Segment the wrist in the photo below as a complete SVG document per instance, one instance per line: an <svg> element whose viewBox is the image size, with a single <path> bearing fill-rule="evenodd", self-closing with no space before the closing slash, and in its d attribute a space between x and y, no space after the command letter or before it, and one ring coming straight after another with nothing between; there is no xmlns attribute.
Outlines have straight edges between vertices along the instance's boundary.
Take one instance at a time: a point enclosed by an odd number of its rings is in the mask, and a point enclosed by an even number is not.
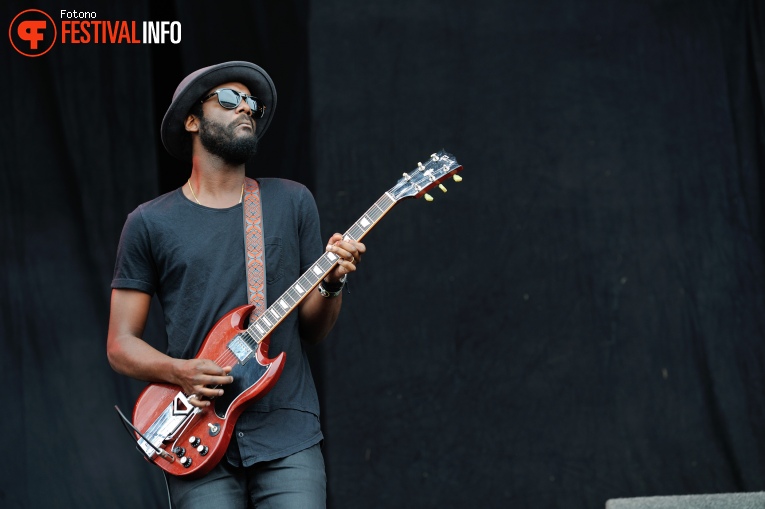
<svg viewBox="0 0 765 509"><path fill-rule="evenodd" d="M321 295L326 298L336 297L341 294L347 280L347 273L337 282L329 282L325 279L319 284L318 289Z"/></svg>
<svg viewBox="0 0 765 509"><path fill-rule="evenodd" d="M330 289L330 288L335 289L341 287L346 283L349 274L344 274L340 279L336 281L331 281L328 276L324 278L321 283L325 288Z"/></svg>
<svg viewBox="0 0 765 509"><path fill-rule="evenodd" d="M170 358L169 363L163 371L169 375L165 381L169 382L169 383L183 387L185 381L182 374L184 369L185 359L174 358Z"/></svg>

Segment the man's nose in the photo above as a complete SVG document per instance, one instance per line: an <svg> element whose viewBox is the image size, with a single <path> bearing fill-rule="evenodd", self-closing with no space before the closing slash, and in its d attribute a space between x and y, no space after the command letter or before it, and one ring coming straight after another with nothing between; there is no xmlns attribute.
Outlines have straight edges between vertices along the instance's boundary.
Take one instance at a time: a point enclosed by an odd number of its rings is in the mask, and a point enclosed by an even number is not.
<svg viewBox="0 0 765 509"><path fill-rule="evenodd" d="M241 112L245 112L248 116L252 116L252 111L247 101L244 97L240 97L240 101L236 109L237 113Z"/></svg>

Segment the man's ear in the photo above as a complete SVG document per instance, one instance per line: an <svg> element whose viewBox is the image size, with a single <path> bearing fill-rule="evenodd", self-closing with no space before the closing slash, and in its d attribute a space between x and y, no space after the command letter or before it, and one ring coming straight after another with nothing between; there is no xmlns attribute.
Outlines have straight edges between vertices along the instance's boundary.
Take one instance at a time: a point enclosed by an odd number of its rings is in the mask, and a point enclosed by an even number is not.
<svg viewBox="0 0 765 509"><path fill-rule="evenodd" d="M199 131L199 118L192 114L189 114L185 121L185 129L187 132L198 133Z"/></svg>

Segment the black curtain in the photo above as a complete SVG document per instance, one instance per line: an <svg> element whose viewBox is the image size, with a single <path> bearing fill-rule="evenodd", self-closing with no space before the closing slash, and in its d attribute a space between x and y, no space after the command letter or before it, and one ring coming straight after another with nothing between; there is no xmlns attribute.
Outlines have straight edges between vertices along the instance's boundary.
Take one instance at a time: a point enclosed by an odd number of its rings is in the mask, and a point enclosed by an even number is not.
<svg viewBox="0 0 765 509"><path fill-rule="evenodd" d="M0 177L2 205L2 385L7 401L0 451L0 507L167 507L162 476L137 453L112 409L116 403L128 414L142 384L112 373L104 356L111 273L119 234L126 215L140 203L183 184L190 168L167 155L159 141L159 124L179 79L199 67L235 58L257 62L272 74L280 97L276 118L247 174L290 178L307 184L317 197L325 236L348 227L404 173L443 147L465 166L463 183L446 183L449 192L433 191L435 202L403 201L365 239L370 252L352 278L340 320L329 339L311 353L321 395L330 507L601 507L613 497L764 490L765 358L762 171L765 167L765 8L759 0L670 0L498 2L259 1L251 2L83 2L77 10L96 10L101 20L178 20L184 29L181 45L58 45L41 58L25 58L1 44L4 101ZM25 8L41 8L57 19L61 5L48 2L1 6L7 24ZM155 309L146 337L162 347L161 318Z"/></svg>

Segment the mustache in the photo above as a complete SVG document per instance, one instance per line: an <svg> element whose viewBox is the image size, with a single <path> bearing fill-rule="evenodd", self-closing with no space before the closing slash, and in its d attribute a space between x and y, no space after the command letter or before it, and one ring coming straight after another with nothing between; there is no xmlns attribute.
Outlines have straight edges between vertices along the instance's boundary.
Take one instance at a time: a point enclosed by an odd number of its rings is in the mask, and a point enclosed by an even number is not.
<svg viewBox="0 0 765 509"><path fill-rule="evenodd" d="M250 125L253 129L254 131L253 118L246 114L236 118L233 122L229 124L229 127L235 127L243 123L246 123Z"/></svg>

